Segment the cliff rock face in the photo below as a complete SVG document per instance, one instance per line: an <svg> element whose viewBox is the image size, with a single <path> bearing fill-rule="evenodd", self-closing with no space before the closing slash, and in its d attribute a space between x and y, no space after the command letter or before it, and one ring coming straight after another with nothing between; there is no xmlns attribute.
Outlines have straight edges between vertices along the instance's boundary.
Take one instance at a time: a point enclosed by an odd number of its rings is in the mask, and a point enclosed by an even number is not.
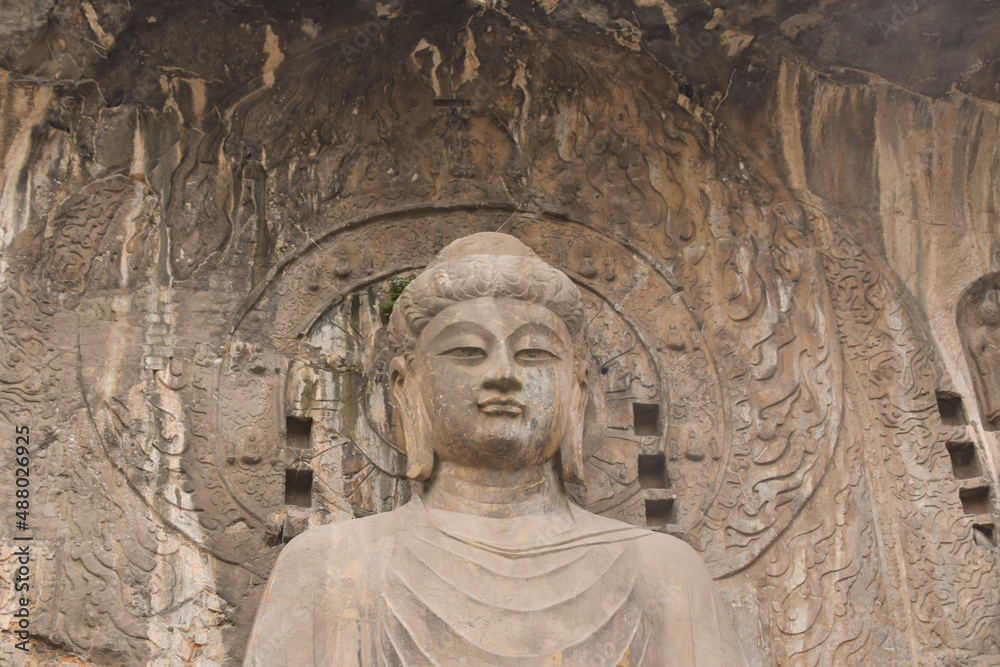
<svg viewBox="0 0 1000 667"><path fill-rule="evenodd" d="M30 513L0 546L0 664L239 665L263 585L283 544L309 526L393 509L411 495L386 396L385 316L393 278L411 275L451 240L480 230L510 232L572 277L586 295L592 386L585 437L585 481L570 490L582 507L683 538L709 563L753 665L993 664L1000 654L996 516L1000 367L1000 225L997 214L1000 116L995 33L1000 11L983 2L946 15L929 3L770 3L616 2L300 3L36 0L0 7L0 12L0 327L0 423L13 455L16 428L29 429L26 458L0 477L0 509ZM30 542L30 653L18 649L17 549ZM17 487L14 467L29 468L30 485Z"/></svg>

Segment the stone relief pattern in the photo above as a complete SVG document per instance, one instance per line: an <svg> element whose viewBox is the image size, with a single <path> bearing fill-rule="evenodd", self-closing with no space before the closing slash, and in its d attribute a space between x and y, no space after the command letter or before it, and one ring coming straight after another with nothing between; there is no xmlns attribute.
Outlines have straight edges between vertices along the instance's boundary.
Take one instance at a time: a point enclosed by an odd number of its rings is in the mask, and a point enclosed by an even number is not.
<svg viewBox="0 0 1000 667"><path fill-rule="evenodd" d="M889 280L864 248L847 233L827 228L823 233L830 239L825 263L846 356L852 373L850 409L857 412L864 449L864 461L879 516L879 539L892 572L887 572L887 580L904 584L908 593L889 589L888 596L896 619L909 618L910 657L920 664L942 664L958 653L970 656L997 652L1000 628L992 611L999 578L995 554L978 546L973 539L971 517L963 517L956 483L949 474L950 466L945 444L954 435L942 425L936 411L935 392L941 371L934 347L926 334L915 325L897 286Z"/></svg>
<svg viewBox="0 0 1000 667"><path fill-rule="evenodd" d="M92 106L83 104L79 88L71 85L44 85L33 79L20 79L3 70L0 74L0 152L4 158L0 170L0 206L11 217L3 235L19 232L51 218L61 202L88 182L90 165L78 150L87 142L81 127L91 121ZM8 236L2 239L5 245L13 239Z"/></svg>
<svg viewBox="0 0 1000 667"><path fill-rule="evenodd" d="M314 453L310 454L312 467L323 474L314 477L314 483L325 489L324 504L331 509L346 509L349 515L371 514L397 507L409 499L409 483L403 474L405 461L391 443L383 421L372 414L385 414L388 352L378 349L376 340L384 341L385 335L374 289L370 286L347 295L323 315L311 329L305 340L317 350L316 379L297 390L303 407L312 418L315 435Z"/></svg>
<svg viewBox="0 0 1000 667"><path fill-rule="evenodd" d="M115 476L108 473L92 433L87 437L86 411L74 386L78 365L72 333L76 324L57 312L56 302L41 291L15 285L23 280L15 276L5 285L1 350L5 401L14 407L8 418L30 425L32 436L32 477L40 482L33 489L48 496L48 507L36 501L31 518L32 531L41 536L62 535L59 540L48 538L33 545L44 556L35 561L34 585L39 592L39 605L33 629L53 645L76 651L105 648L117 654L142 655L148 652L143 624L137 618L146 604L140 597L128 600L146 589L154 544L118 542L118 534L142 535L148 527L137 521L126 498L112 499ZM4 479L4 498L15 497ZM5 641L4 653L9 658L10 642ZM71 614L62 603L68 602L75 608ZM134 592L130 585L140 584Z"/></svg>
<svg viewBox="0 0 1000 667"><path fill-rule="evenodd" d="M633 445L639 438L630 433L631 401L636 400L646 403L658 402L659 395L658 374L654 368L644 341L621 318L616 316L605 301L591 297L586 299L588 325L587 334L592 361L591 382L595 384L594 391L604 393L600 400L608 412L603 424L605 429L596 440L594 452L588 451L589 439L585 445L586 462L589 466L586 472L586 485L577 498L592 511L606 513L614 506L624 504L638 491L634 458L628 456L629 450L615 447L619 440Z"/></svg>
<svg viewBox="0 0 1000 667"><path fill-rule="evenodd" d="M690 309L708 320L708 344L700 348L692 342L691 352L726 378L722 404L737 406L721 420L734 424L737 431L716 445L729 466L705 523L686 537L719 558L751 547L749 556L737 555L725 568L746 566L791 520L818 486L840 435L839 356L829 349L837 344L824 317L826 286L806 278L817 262L814 252L796 231L796 212L775 211L770 201L752 202L738 190L761 187L736 173L715 173L710 166L711 140L696 122L664 113L662 128L642 125L639 119L659 116L665 99L640 99L616 82L587 80L588 87L609 91L600 99L616 100L615 110L600 107L604 102L559 97L546 112L563 134L556 137L553 127L536 128L520 117L517 132L522 138L534 132L541 147L531 173L532 183L547 181L566 185L554 196L577 219L600 220L607 234L651 253L653 265L686 289ZM445 190L441 177L420 170L403 203ZM690 435L679 434L671 462L703 457L689 445L703 433L694 428ZM605 271L599 260L580 252L578 274ZM343 190L371 191L372 182L358 186L350 169L343 169ZM615 284L627 292L634 273L617 266ZM265 118L302 116L269 110L254 127L261 127ZM638 143L628 137L638 123L648 135ZM331 198L326 222L342 217ZM369 167L367 182L389 170ZM820 580L825 570L820 565L808 574ZM715 312L734 312L730 319L715 320ZM451 139L442 135L440 151L446 153ZM640 224L641 220L663 220L662 226ZM543 100L546 96L534 89L532 99ZM712 458L713 443L701 443ZM366 104L379 104L375 92ZM683 421L679 403L675 424Z"/></svg>
<svg viewBox="0 0 1000 667"><path fill-rule="evenodd" d="M673 442L673 452L682 451L686 460L699 463L687 470L670 469L668 486L676 496L672 510L679 525L690 525L700 513L699 506L710 503L714 473L727 457L717 443L725 443L725 422L721 418L721 392L714 366L705 363L705 347L691 314L680 300L668 297L675 290L659 271L652 270L648 259L635 257L604 233L576 224L558 224L529 218L513 223L513 232L547 260L575 275L593 297L588 300L588 337L594 386L607 412L606 423L593 425L606 431L603 441L587 459L589 476L577 497L589 510L644 525L642 502L645 498L638 482L637 455L666 452L664 442ZM632 402L658 404L667 416L664 434L637 436L633 431ZM605 270L596 273L594 258ZM690 346L682 338L681 331L691 338ZM565 238L579 239L568 245ZM704 400L690 401L692 395ZM667 333L667 342L659 332Z"/></svg>
<svg viewBox="0 0 1000 667"><path fill-rule="evenodd" d="M736 408L731 416L736 430L732 447L745 443L744 454L759 464L774 463L773 473L797 458L802 467L820 469L812 479L799 473L798 484L818 488L809 505L827 508L825 512L796 512L805 499L791 499L796 516L763 558L770 591L761 593L771 599L772 628L771 655L776 664L870 664L874 661L896 662L906 653L888 614L875 608L875 601L885 597L884 574L880 571L872 513L861 509L869 505L867 484L857 468L862 442L855 436L857 425L840 425L842 380L839 368L840 352L826 325L789 327L786 313L820 324L831 310L822 281L823 271L815 254L794 231L781 239L781 215L767 222L768 210L756 218L763 234L747 235L726 260L729 275L719 269L733 287L731 303L746 312L773 310L770 328L758 325L749 331L723 331L716 336L718 356L732 364L727 377L745 375L763 382L786 373L785 384L771 383L773 402L760 401L768 392L730 382ZM760 275L760 254L781 265L770 280ZM796 357L783 356L792 336L808 337ZM768 240L768 222L774 243L767 255L756 247L761 238ZM827 438L820 440L826 451L816 451L817 434L809 431L826 431ZM786 420L806 427L797 432L781 428ZM803 214L795 207L783 207L794 221ZM806 418L793 421L796 402ZM740 475L741 488L753 488L744 475ZM728 316L740 320L739 308L733 309ZM766 344L741 345L741 338ZM793 384L797 372L804 381ZM778 413L767 420L767 411ZM709 322L712 310L705 310Z"/></svg>
<svg viewBox="0 0 1000 667"><path fill-rule="evenodd" d="M274 368L277 360L264 352L261 346L237 341L233 345L228 367L221 373L220 400L245 407L240 415L224 414L219 425L221 431L228 434L233 447L223 453L224 460L230 465L230 477L255 504L266 511L281 503L278 494L276 475L261 472L260 465L266 470L273 467L275 444L269 437L278 431L277 419L279 408Z"/></svg>
<svg viewBox="0 0 1000 667"><path fill-rule="evenodd" d="M218 659L222 650L210 633L224 621L227 606L210 588L198 587L199 546L170 533L166 523L125 475L129 455L136 464L149 456L141 448L149 442L134 432L165 424L152 409L129 412L123 404L87 402L94 390L93 369L80 355L103 354L91 334L119 315L130 296L106 296L129 281L129 273L148 265L148 248L138 244L152 203L143 187L129 179L113 177L89 185L60 205L44 234L31 229L8 249L12 262L3 291L2 386L14 409L4 414L32 427L32 476L36 481L31 526L37 536L32 585L38 600L32 630L39 644L39 658L56 661L67 653L85 655L98 663L115 664L195 658ZM101 436L114 436L113 424L131 437L105 440ZM12 643L5 641L1 660L9 664Z"/></svg>
<svg viewBox="0 0 1000 667"><path fill-rule="evenodd" d="M392 222L386 225L349 229L324 242L308 246L299 260L272 271L273 281L262 284L261 296L238 322L239 330L248 332L258 352L266 348L272 357L268 364L240 361L250 351L250 343L233 340L222 362L232 364L235 375L220 374L220 425L231 450L226 452L229 490L246 510L264 522L282 502L278 461L273 459L279 445L279 408L275 374L267 370L283 353L272 347L294 348L293 341L305 333L343 291L384 277L411 267L416 263L426 262L437 249L429 244L434 237L417 233L412 223ZM343 494L363 514L384 507L380 498L400 498L406 495L395 479L385 479L387 474L357 451L357 443L339 443L346 484ZM478 229L478 223L456 218L450 228L452 234ZM344 248L380 248L377 257L369 251L357 257L344 257ZM254 404L255 415L248 420L245 406ZM344 358L344 350L333 350L334 355ZM341 424L333 425L336 432L343 431Z"/></svg>
<svg viewBox="0 0 1000 667"><path fill-rule="evenodd" d="M831 631L829 627L827 627L816 631L817 635L821 630L825 630L827 643L823 645L829 647L832 645L836 645L836 642L829 640L837 638L830 636L838 633ZM803 532L804 537L799 538L799 542L806 546L802 548L809 548L813 544L810 540L812 530L807 530ZM820 567L815 567L810 570L810 577L821 580L825 571ZM801 621L796 629L795 627L795 633L801 637L804 636L809 636L809 633L803 630ZM838 632L841 631L847 633L848 629L844 627L845 623L841 622L835 626ZM369 465L359 461L359 465L364 466L358 471L363 474ZM868 615L859 612L858 617L864 617ZM828 606L831 607L837 606L831 601ZM695 359L700 358L696 355L691 356ZM833 596L828 596L828 599L832 600ZM864 604L860 608L865 609ZM626 284L626 289L631 289L627 286Z"/></svg>
<svg viewBox="0 0 1000 667"><path fill-rule="evenodd" d="M870 610L881 589L881 575L866 554L871 552L870 515L854 510L866 491L844 463L857 457L857 445L845 451L846 434L840 422L843 402L839 349L827 317L829 306L816 253L789 222L802 229L801 212L793 207L765 206L743 200L732 216L732 227L710 227L721 250L701 278L706 284L686 290L701 308L720 365L729 391L732 455L715 504L709 511L708 535L728 537L733 543L751 545L756 532L781 531L762 561L769 586L759 592L771 604L771 659L778 664L868 664L874 657L895 658L879 649L886 631L885 622ZM828 508L822 513L800 511L807 506ZM740 194L730 190L731 202L740 202ZM723 278L712 285L712 274ZM767 197L767 186L757 186Z"/></svg>
<svg viewBox="0 0 1000 667"><path fill-rule="evenodd" d="M748 544L756 531L768 532L776 507L761 490L772 471L813 458L814 470L822 475L824 450L829 451L829 440L824 447L805 446L802 435L808 433L808 428L796 435L789 430L798 424L797 416L804 415L807 428L811 419L826 419L821 410L808 417L809 408L797 393L815 381L807 371L796 377L797 367L778 355L777 349L788 355L812 336L818 336L816 357L822 359L823 331L808 332L809 320L793 322L786 306L790 302L807 312L816 305L807 285L799 285L794 299L782 298L781 288L796 285L773 270L766 261L754 263L757 245L765 245L758 255L765 257L770 234L777 236L775 254L782 251L780 230L768 229L768 212L756 210L752 203L743 203L733 184L731 193L721 190L702 193L703 216L716 224L691 231L693 238L687 242L701 252L674 272L709 325L710 339L719 341L715 359L721 365L730 397L727 403L737 406L730 419L737 431L732 437L731 470L709 516L715 521L710 532L733 540L723 548L730 548L745 540ZM731 281L729 294L722 291L725 286L713 282L712 276L724 276ZM729 321L713 320L714 313L732 313ZM809 440L824 433L819 429L807 436ZM815 390L808 392L822 397L823 389ZM745 227L740 229L743 216L749 217ZM837 429L831 424L826 437ZM823 368L816 380L823 382ZM782 415L782 400L788 403ZM743 489L752 489L750 495L744 495ZM799 334L795 345L787 345Z"/></svg>
<svg viewBox="0 0 1000 667"><path fill-rule="evenodd" d="M798 503L804 502L823 473L837 433L837 362L827 349L831 335L822 317L825 287L802 278L815 260L801 237L769 207L740 192L745 187L764 200L772 194L740 173L716 173L711 164L728 162L722 146L711 148L702 128L679 114L661 114L662 126L645 125L637 119L655 117L658 105L608 81L592 82L609 91L601 100L616 99L616 111L588 108L602 104L593 98L552 111L566 128L559 151L564 181L581 183L578 201L594 202L593 191L616 204L616 211L593 210L590 219L609 220L607 232L662 259L664 271L684 287L692 309L703 317L727 396L723 403L738 406L726 419L739 431L730 437L729 470L703 528L695 527L685 535L713 561L739 551L732 564L745 557L745 565L794 514L782 496L799 493ZM637 146L623 126L635 121L648 133ZM636 223L643 220L663 220L663 228ZM587 173L573 174L575 164L588 164ZM732 313L728 321L715 321L715 313ZM754 546L754 535L765 536L764 543ZM695 225L694 220L708 220L708 225ZM716 280L724 275L730 284Z"/></svg>
<svg viewBox="0 0 1000 667"><path fill-rule="evenodd" d="M283 338L293 338L301 334L328 306L332 300L350 285L364 283L391 273L391 267L410 267L429 260L437 248L433 243L436 235L419 232L410 224L401 221L383 225L349 230L337 235L336 245L324 244L322 251L318 251L315 244L307 246L301 259L282 269L280 279L269 283L259 304L254 305L254 314L273 319L268 328L274 327L274 335ZM442 216L450 224L447 238L457 238L464 229L470 233L481 225L473 221L445 213ZM367 248L360 256L344 257L340 248ZM372 248L391 248L395 254L387 257L380 249L379 254L373 254Z"/></svg>
<svg viewBox="0 0 1000 667"><path fill-rule="evenodd" d="M56 599L40 598L41 635L72 652L107 664L140 662L146 659L172 662L221 656L211 631L225 620L228 605L192 573L201 559L196 546L164 529L167 522L146 508L129 485L102 457L100 443L91 439L82 458L68 446L53 463L61 470L74 470L66 481L74 486L60 507L59 521L69 527L63 541L57 548L49 583ZM78 422L76 432L87 432L88 424ZM80 492L86 503L73 499Z"/></svg>
<svg viewBox="0 0 1000 667"><path fill-rule="evenodd" d="M105 288L121 284L127 280L130 272L141 268L138 264L143 256L141 252L134 252L145 238L146 229L144 223L151 215L152 198L145 197L144 187L134 180L119 176L112 177L89 184L63 203L46 231L46 235L51 237L46 244L41 264L49 272L49 276L62 290L83 292L87 279L93 288ZM116 238L105 239L110 229Z"/></svg>
<svg viewBox="0 0 1000 667"><path fill-rule="evenodd" d="M726 379L753 376L755 380L767 381L780 358L775 352L788 345L789 306L796 306L815 322L822 321L826 306L823 284L795 285L801 275L809 275L809 266L815 267L816 257L793 232L786 232L786 238L781 238L782 225L779 221L770 231L766 224L743 236L742 243L734 242L721 224L719 244L737 248L724 261L735 286L733 299L712 298L710 290L698 289L700 282L726 273L698 267L699 261L707 254L705 242L697 238L699 228L689 225L672 239L682 241L687 234L689 247L683 262L673 262L674 274L687 288L688 293L708 320L712 312L733 312L725 308L712 308L720 304L745 307L743 313L754 314L754 305L767 304L769 312L762 325L758 320L756 330L750 329L749 343L741 341L740 331L732 332L728 323L718 324L712 338L717 344L716 353L728 361L731 370ZM810 570L791 572L779 564L784 560L772 555L777 565L772 566L772 574L787 577L792 592L774 601L779 613L787 608L789 617L802 613L795 623L775 623L780 631L787 634L783 642L774 642L773 646L789 645L790 664L809 664L822 659L817 655L852 656L856 664L863 664L869 654L865 646L866 632L884 635L885 629L873 622L868 629L851 627L844 619L870 618L871 600L879 591L878 574L865 567L865 558L846 559L849 563L818 560ZM736 424L743 423L743 432L734 437L732 446L739 448L742 441L746 457L755 431L764 437L756 436L758 450L754 451L754 462L782 464L782 454L812 459L812 465L822 471L833 452L838 430L838 374L829 368L836 362L827 358L836 354L836 343L820 324L814 324L819 331L812 330L813 338L806 347L812 358L803 366L800 387L795 386L796 377L780 377L792 370L792 362L780 365L777 379L784 382L785 394L781 394L779 382L771 383L779 399L794 395L796 389L808 391L811 384L817 400L825 404L826 413L817 409L800 434L781 433L782 420L794 424L794 409L775 419L761 419L762 414L753 415L751 408L772 407L767 403L761 406L750 387L739 387L737 382L727 381L727 390L738 400L729 400L739 406L729 418ZM783 536L781 546L791 539L798 554L819 552L824 553L823 545L831 540L843 545L871 542L870 530L865 524L845 526L841 523L825 526L825 533L810 525L795 526L796 534ZM752 257L760 238L767 244L769 231L779 241L773 245L774 252L784 264L776 277L753 275L755 264ZM827 489L835 489L839 507L852 504L851 480L827 479L823 496L835 495ZM794 597L810 590L823 590L828 602L821 611L799 609ZM803 442L810 423L828 429L828 437L823 446L827 450L818 454ZM732 509L739 504L739 489L755 488L744 479L731 471L729 483L736 499L729 504ZM677 212L665 212L669 233L671 225L684 226L684 208ZM744 208L745 214L760 221L771 212L754 211L752 205ZM664 192L674 186L673 201L684 200L675 183L668 181L661 186ZM725 220L729 217L706 209L706 217L713 221ZM676 257L683 248L672 247L663 251L664 258ZM703 204L719 199L719 193L699 195ZM858 583L850 584L852 575L844 573L851 568L855 570ZM751 504L749 515L756 515L758 508ZM783 452L780 446L785 443L792 445ZM818 484L815 476L805 484ZM799 328L800 336L810 337ZM800 581L799 589L790 585ZM703 181L711 182L712 178L705 176ZM739 195L733 195L733 201L739 201ZM803 410L808 414L813 405ZM801 647L810 647L809 654ZM643 230L633 230L639 236Z"/></svg>
<svg viewBox="0 0 1000 667"><path fill-rule="evenodd" d="M808 500L822 478L838 438L841 386L838 359L830 348L835 343L824 317L825 289L814 272L814 252L775 210L748 200L737 191L738 183L732 183L706 199L708 219L724 222L696 232L709 249L697 264L698 278L685 286L704 321L728 396L731 450L727 473L717 489L714 505L708 512L705 525L694 530L710 533L723 544L707 547L730 567L747 565L769 544L774 531L780 532Z"/></svg>
<svg viewBox="0 0 1000 667"><path fill-rule="evenodd" d="M380 126L380 139L363 139L348 125L345 130L335 104L312 108L319 86L261 92L259 98L277 100L273 107L263 106L257 126L244 126L238 110L231 119L231 142L225 147L244 186L249 209L233 216L244 243L252 237L265 246L263 269L275 258L310 245L314 236L333 223L379 206L405 205L446 197L473 197L479 201L513 197L534 204L550 204L538 182L558 184L552 198L577 218L606 221L606 232L655 257L651 264L685 288L685 306L707 321L704 344L691 339L684 353L670 347L672 324L683 339L687 313L680 325L668 320L666 347L705 369L689 392L681 391L671 400L671 423L684 424L684 396L698 396L715 373L727 379L711 403L736 406L714 421L735 424L718 454L729 466L705 524L689 536L702 549L722 555L757 537L779 532L783 539L763 554L771 585L781 589L774 599L775 626L784 635L773 646L787 646L788 662L818 665L819 646L837 647L831 654L849 661L873 654L895 641L872 610L871 596L894 586L879 584L881 575L873 558L861 558L875 538L869 518L856 501L878 492L882 478L872 482L845 474L829 463L854 462L860 442L841 434L836 420L840 384L833 351L821 318L826 311L822 290L800 277L819 274L809 247L792 230L801 227L795 211L774 212L781 204L748 202L739 189L760 189L752 180L713 172L708 155L715 150L706 131L664 101L676 98L676 90L648 100L614 82L586 75L581 82L590 89L608 92L588 102L560 92L554 103L536 86L542 86L546 76L523 76L524 104L509 124L516 141L530 145L541 157L528 169L494 146L487 152L498 165L506 160L513 165L490 187L474 187L472 176L501 171L463 158L473 152L452 134L437 132L451 120L432 119L421 130L436 146L417 156L418 168L404 175L410 186L385 173L400 166L401 158L385 146L413 146L412 139L391 136L392 126L373 113L382 102L379 77L371 77L372 95L360 95L353 109ZM289 278L274 282L282 292L266 294L246 316L247 340L234 341L233 358L246 362L219 394L228 401L254 404L251 409L270 416L269 432L277 433L276 353L256 339L272 330L272 317L279 336L296 337L304 324L323 311L332 287L343 290L394 264L370 251L345 254L344 249L377 247L381 241L360 231L344 238L330 261L298 261L287 266ZM204 351L203 363L190 372L203 378L189 387L183 381L188 370L164 381L206 412L187 414L191 444L184 453L198 468L231 465L247 497L266 505L275 494L241 456L254 457L269 444L249 439L248 421L223 415L222 430L232 427L245 451L214 452L220 423L202 417L211 406L210 373L212 352ZM233 509L232 498L244 493L226 487L227 480L199 470L193 474L202 525L210 531L238 528L254 511ZM395 226L385 238L404 233L414 254L426 257L456 233L451 228L416 235L405 222ZM712 443L699 443L700 426L668 445L672 464L700 470L694 447L705 446L714 457ZM582 250L565 261L584 277L610 274L599 252ZM495 86L498 106L512 107L514 72L483 72L480 75ZM842 508L836 517L783 523L807 501ZM877 456L891 439L888 427L880 423L877 436L863 432L865 457ZM272 149L268 158L241 153L240 137L260 135ZM922 588L919 605L935 612L928 575L915 576ZM970 578L965 589L976 610L991 610ZM924 543L930 564L968 559L959 539L953 560L934 560L938 553ZM846 344L867 341L868 329L860 324L843 336ZM195 172L202 193L207 177L196 170L172 167L175 183ZM316 127L282 127L280 118L319 119ZM629 291L634 287L625 266L615 269L620 279L612 281ZM940 467L943 442L920 460ZM397 81L394 91L425 85L419 77ZM136 580L139 575L94 569L115 580ZM989 634L981 627L960 624L974 640ZM541 114L528 113L528 98L551 107ZM225 232L213 229L211 242L198 245L199 252L210 250ZM775 470L790 474L790 486L783 488L774 481ZM385 62L408 62L407 44ZM901 476L906 468L879 461L874 474L883 467ZM127 533L135 527L114 520L107 530ZM868 369L860 364L875 357L855 350L854 367ZM823 557L804 573L795 565L804 559ZM884 494L878 500L883 508L905 505ZM585 67L553 59L574 76ZM533 127L529 118L548 115L550 126ZM402 97L381 108L398 110L410 102ZM864 400L851 406L860 409L870 395L880 395L866 384ZM904 522L912 533L922 521L915 515ZM251 360L254 354L274 357L258 367ZM98 628L106 619L121 616L122 625L130 616L98 614ZM246 259L235 251L227 257L234 267ZM663 108L662 129L641 120L659 117ZM270 120L279 119L270 140L264 130ZM298 99L293 109L310 109L286 114L288 98ZM880 536L889 549L897 544L892 535ZM830 604L813 606L819 590ZM474 118L472 134L488 134ZM189 230L198 213L186 217L182 228ZM692 337L701 328L698 319L688 325ZM164 519L136 518L141 527ZM149 543L146 554L169 549ZM906 496L921 504L924 490ZM955 507L955 498L940 500L942 507ZM645 135L640 141L628 138L639 128ZM828 278L832 290L842 288L839 279ZM219 164L219 172L225 177L231 165ZM83 564L75 581L86 581ZM840 306L842 321L852 306ZM904 607L905 600L894 601L894 610ZM908 572L926 566L909 564ZM121 591L119 599L128 599L129 591ZM480 33L476 38L485 43L488 37Z"/></svg>
<svg viewBox="0 0 1000 667"><path fill-rule="evenodd" d="M149 374L141 377L109 354L102 341L88 340L80 364L82 389L93 410L94 426L100 434L107 458L157 517L182 531L196 545L201 539L196 510L187 499L164 493L163 475L169 476L180 487L185 485L177 457L187 450L184 409L178 392L191 380L192 359L174 348L176 326L174 291L146 284L159 239L148 232L158 219L153 210L156 200L133 179L113 177L94 183L65 202L53 224L55 244L46 246L51 256L39 266L78 267L71 282L56 275L60 287L79 287L85 275L89 291L96 295L117 287L132 287L132 294L112 293L107 299L91 296L79 307L90 328L104 330L108 339L123 347L128 340L143 352ZM105 395L103 387L127 387L113 395ZM198 405L198 396L192 396L191 407ZM137 343L144 330L143 346Z"/></svg>
<svg viewBox="0 0 1000 667"><path fill-rule="evenodd" d="M186 445L182 451L176 452L177 464L185 472L174 498L163 499L161 490L150 485L147 491L150 502L164 506L164 517L174 527L196 542L204 541L225 562L238 562L250 567L255 558L241 555L248 547L240 538L250 519L234 500L226 484L228 478L220 472L220 466L228 464L241 471L241 457L253 457L253 450L239 454L235 449L219 451L218 425L212 404L228 391L240 399L240 383L246 384L260 378L253 373L248 379L242 372L246 369L239 365L225 376L230 383L223 387L216 387L216 375L219 359L209 345L203 343L191 350L175 349L173 358L168 368L156 372L157 380L183 399L185 418L183 426ZM250 353L239 358L244 362L253 357ZM229 425L245 437L238 425Z"/></svg>
<svg viewBox="0 0 1000 667"><path fill-rule="evenodd" d="M93 470L100 467L91 437L78 444L76 430L84 414L79 395L72 392L78 364L74 334L78 326L63 309L59 293L42 288L47 281L39 273L36 257L40 244L22 239L9 250L14 266L25 267L8 275L0 297L3 302L0 346L3 402L12 408L3 414L11 430L15 423L30 425L32 438L32 475L35 480L52 480L47 491L59 511L43 516L43 504L35 503L30 525L40 535L66 534L62 540L39 541L35 546L45 557L36 561L34 586L42 591L42 600L52 600L55 590L62 589L88 613L63 614L54 606L40 606L35 630L55 644L80 649L103 643L104 636L113 644L142 650L141 642L131 643L138 634L127 613L122 615L121 576L109 576L108 555L129 562L114 543L100 536L114 533L103 529L119 516L98 514L79 507L73 484L90 493L94 505L103 506L111 500L98 486ZM5 511L12 510L6 499L14 499L13 486L4 478L3 487ZM4 654L9 660L12 642L4 641Z"/></svg>
<svg viewBox="0 0 1000 667"><path fill-rule="evenodd" d="M837 666L842 665L903 664L908 662L908 648L902 636L905 632L895 626L889 610L882 603L887 593L871 506L870 490L863 472L862 449L866 443L861 439L852 437L851 441L838 446L823 484L812 501L828 509L823 515L805 514L797 519L764 557L769 593L771 623L782 635L782 641L771 641L772 664ZM847 431L853 433L855 425L847 416Z"/></svg>

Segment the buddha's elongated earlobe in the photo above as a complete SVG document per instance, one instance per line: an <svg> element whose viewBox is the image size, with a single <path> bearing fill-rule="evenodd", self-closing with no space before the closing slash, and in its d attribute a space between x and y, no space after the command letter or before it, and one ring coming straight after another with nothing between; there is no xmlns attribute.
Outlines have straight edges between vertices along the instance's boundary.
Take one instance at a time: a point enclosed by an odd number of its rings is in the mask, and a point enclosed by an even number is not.
<svg viewBox="0 0 1000 667"><path fill-rule="evenodd" d="M425 481L433 472L434 452L430 445L430 434L429 421L424 403L416 392L408 388L404 388L405 403L408 407L404 411L403 430L408 466L406 476L417 481ZM411 387L415 383L409 383Z"/></svg>
<svg viewBox="0 0 1000 667"><path fill-rule="evenodd" d="M425 480L433 473L434 453L430 445L429 419L416 382L412 379L406 383L406 363L402 358L398 357L390 363L390 388L394 406L398 411L401 427L399 431L407 458L407 477L419 481Z"/></svg>
<svg viewBox="0 0 1000 667"><path fill-rule="evenodd" d="M569 418L569 428L560 446L560 455L563 481L567 483L584 483L584 463L583 448L584 422L589 395L588 368L581 364L582 368L578 373L574 387Z"/></svg>

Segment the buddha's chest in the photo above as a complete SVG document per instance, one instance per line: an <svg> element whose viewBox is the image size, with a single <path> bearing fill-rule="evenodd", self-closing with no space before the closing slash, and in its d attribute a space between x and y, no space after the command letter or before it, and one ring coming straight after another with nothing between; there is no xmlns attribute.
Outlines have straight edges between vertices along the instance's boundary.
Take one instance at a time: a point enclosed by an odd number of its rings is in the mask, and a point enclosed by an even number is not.
<svg viewBox="0 0 1000 667"><path fill-rule="evenodd" d="M442 545L420 539L401 541L387 560L378 597L369 609L378 615L372 640L393 656L389 664L453 664L453 656L461 656L463 665L536 665L543 664L588 665L644 664L656 612L643 606L636 565L628 544L606 544L512 558L467 546Z"/></svg>

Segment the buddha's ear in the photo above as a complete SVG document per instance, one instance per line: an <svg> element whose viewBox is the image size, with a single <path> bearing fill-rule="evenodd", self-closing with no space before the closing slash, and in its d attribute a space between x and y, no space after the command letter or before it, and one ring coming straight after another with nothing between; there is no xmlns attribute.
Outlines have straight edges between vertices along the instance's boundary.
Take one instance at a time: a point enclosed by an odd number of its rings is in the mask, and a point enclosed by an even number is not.
<svg viewBox="0 0 1000 667"><path fill-rule="evenodd" d="M404 357L398 356L391 361L389 369L389 384L391 401L398 415L400 427L398 433L407 457L407 477L419 481L427 480L433 470L434 454L430 444L429 420L424 402L420 394L421 388L415 378L408 375L407 363Z"/></svg>
<svg viewBox="0 0 1000 667"><path fill-rule="evenodd" d="M560 455L563 481L569 483L583 484L584 460L583 449L584 423L589 396L589 366L584 363L580 363L577 370L571 400L571 408L569 416L569 429L561 444Z"/></svg>

